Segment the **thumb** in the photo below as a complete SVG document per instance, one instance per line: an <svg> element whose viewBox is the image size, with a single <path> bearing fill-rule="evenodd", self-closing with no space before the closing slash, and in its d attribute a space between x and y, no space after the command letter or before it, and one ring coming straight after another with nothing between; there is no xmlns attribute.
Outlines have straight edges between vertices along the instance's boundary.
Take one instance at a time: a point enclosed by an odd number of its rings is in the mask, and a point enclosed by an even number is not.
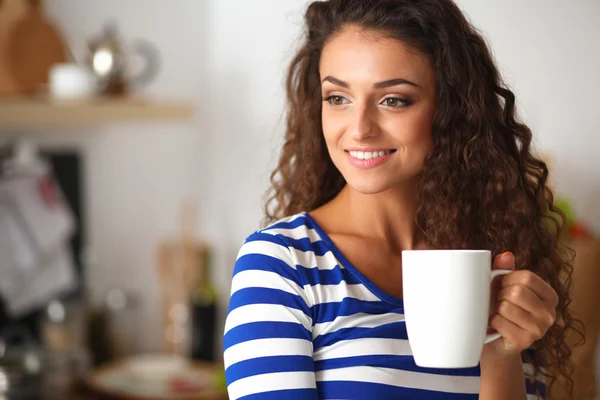
<svg viewBox="0 0 600 400"><path fill-rule="evenodd" d="M496 256L492 266L492 270L515 270L515 264L514 255L510 252L505 252ZM490 315L497 313L498 299L498 294L502 287L502 276L497 276L492 282L490 298Z"/></svg>
<svg viewBox="0 0 600 400"><path fill-rule="evenodd" d="M510 252L505 252L495 257L492 267L493 270L502 269L511 270L515 270L515 262L514 255Z"/></svg>

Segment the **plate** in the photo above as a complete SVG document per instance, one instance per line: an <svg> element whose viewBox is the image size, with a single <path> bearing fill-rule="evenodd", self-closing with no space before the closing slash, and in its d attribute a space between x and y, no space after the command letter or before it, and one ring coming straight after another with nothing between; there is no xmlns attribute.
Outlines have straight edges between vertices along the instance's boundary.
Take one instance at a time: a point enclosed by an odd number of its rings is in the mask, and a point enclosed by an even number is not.
<svg viewBox="0 0 600 400"><path fill-rule="evenodd" d="M126 399L147 400L227 400L227 394L220 384L223 368L216 365L190 362L186 359L168 355L154 354L136 356L95 370L88 376L88 384L93 390L108 395Z"/></svg>

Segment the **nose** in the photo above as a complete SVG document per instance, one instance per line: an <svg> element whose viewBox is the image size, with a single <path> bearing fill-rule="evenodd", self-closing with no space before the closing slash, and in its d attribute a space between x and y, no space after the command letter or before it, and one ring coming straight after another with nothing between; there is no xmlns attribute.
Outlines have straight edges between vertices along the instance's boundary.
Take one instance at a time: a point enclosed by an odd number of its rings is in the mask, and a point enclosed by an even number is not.
<svg viewBox="0 0 600 400"><path fill-rule="evenodd" d="M355 108L351 130L351 135L355 141L363 141L369 138L376 137L379 133L379 129L377 121L376 110L372 110L368 105L363 105L363 106Z"/></svg>

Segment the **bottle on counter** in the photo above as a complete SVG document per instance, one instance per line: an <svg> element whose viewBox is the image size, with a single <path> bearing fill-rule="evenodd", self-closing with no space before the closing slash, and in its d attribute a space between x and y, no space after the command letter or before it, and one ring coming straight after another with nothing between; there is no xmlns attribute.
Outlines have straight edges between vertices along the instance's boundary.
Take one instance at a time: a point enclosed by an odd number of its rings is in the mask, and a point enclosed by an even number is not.
<svg viewBox="0 0 600 400"><path fill-rule="evenodd" d="M198 255L199 261L197 267L198 274L196 278L196 286L191 292L190 300L191 322L191 358L200 361L215 362L215 351L217 328L217 295L210 278L213 265L211 261L211 252L209 246L201 246L198 251Z"/></svg>

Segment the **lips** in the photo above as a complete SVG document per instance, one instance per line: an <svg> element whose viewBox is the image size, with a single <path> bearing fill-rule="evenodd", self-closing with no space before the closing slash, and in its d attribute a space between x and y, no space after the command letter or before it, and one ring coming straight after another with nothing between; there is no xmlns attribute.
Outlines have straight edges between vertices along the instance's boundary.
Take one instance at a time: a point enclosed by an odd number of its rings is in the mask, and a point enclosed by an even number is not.
<svg viewBox="0 0 600 400"><path fill-rule="evenodd" d="M346 151L346 153L350 164L358 168L364 169L376 167L382 164L392 157L396 150L394 149L365 149L361 150L355 149L350 149Z"/></svg>

